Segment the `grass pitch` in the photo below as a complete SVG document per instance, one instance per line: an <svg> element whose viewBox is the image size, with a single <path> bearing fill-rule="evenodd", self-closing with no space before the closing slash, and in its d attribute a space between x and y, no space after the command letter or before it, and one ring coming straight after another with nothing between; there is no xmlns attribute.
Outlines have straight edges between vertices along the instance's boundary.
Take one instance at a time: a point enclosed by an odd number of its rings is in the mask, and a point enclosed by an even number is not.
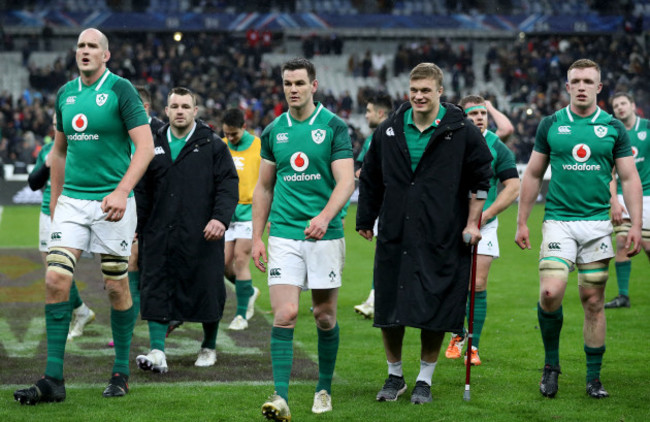
<svg viewBox="0 0 650 422"><path fill-rule="evenodd" d="M482 366L472 368L471 401L462 401L466 368L460 362L440 358L433 377L433 403L421 406L410 405L409 396L419 368L419 331L408 328L404 343L403 364L409 391L395 403L377 403L374 398L386 376L386 362L379 330L353 312L353 306L365 300L371 285L374 243L367 242L354 232L355 207L351 206L346 223L347 258L337 315L341 329L341 341L333 388L333 412L317 416L310 412L317 375L316 332L311 313L309 294L302 294L300 314L295 334L295 356L290 393L290 405L294 421L590 421L648 421L649 374L644 357L650 343L647 339L650 291L644 283L649 270L646 256L634 257L630 287L632 308L607 310L608 326L607 347L601 377L612 397L602 400L589 399L585 393L585 361L582 338L583 315L578 296L576 274L572 273L564 302L565 317L560 352L562 371L559 392L555 399L546 399L537 392L543 364L543 348L537 324L536 307L538 292L537 266L538 250L520 251L514 243L516 206L501 214L499 234L502 257L493 263L488 284L488 315L481 339ZM36 247L38 207L5 207L1 215L0 228L0 421L74 421L78 420L113 421L261 421L260 406L273 389L269 354L270 308L264 275L253 269L254 284L263 291L248 331L232 334L226 329L234 313L234 300L229 299L217 340L218 363L209 369L193 367L201 337L200 324L185 324L170 336L166 347L170 372L164 375L141 372L134 363L135 356L149 349L146 322L137 322L132 349L130 393L122 399L105 399L100 395L109 377L113 351L105 345L110 338L108 302L103 291L97 262L82 259L77 275L82 297L97 313L97 321L87 327L85 335L66 348L65 376L68 395L64 403L22 407L13 401L13 390L33 383L44 369L45 343L43 307L43 272ZM533 245L541 241L542 206L536 206L530 221ZM612 265L606 296L608 300L618 294Z"/></svg>

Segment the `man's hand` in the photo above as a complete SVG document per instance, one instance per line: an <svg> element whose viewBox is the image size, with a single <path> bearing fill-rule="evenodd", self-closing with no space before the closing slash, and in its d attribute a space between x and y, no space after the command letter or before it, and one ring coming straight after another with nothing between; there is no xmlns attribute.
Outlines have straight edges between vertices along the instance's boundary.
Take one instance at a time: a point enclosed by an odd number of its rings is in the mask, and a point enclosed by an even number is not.
<svg viewBox="0 0 650 422"><path fill-rule="evenodd" d="M115 190L110 194L103 198L101 206L102 211L107 214L105 220L108 221L115 222L120 221L123 217L125 212L128 196L128 192L126 193L119 190Z"/></svg>
<svg viewBox="0 0 650 422"><path fill-rule="evenodd" d="M306 241L307 240L318 240L322 239L326 232L329 224L329 221L320 214L310 220L308 226L304 231Z"/></svg>
<svg viewBox="0 0 650 422"><path fill-rule="evenodd" d="M374 235L373 230L363 229L361 230L359 230L358 233L363 237L369 241L372 241Z"/></svg>
<svg viewBox="0 0 650 422"><path fill-rule="evenodd" d="M215 219L211 219L205 227L203 231L204 237L207 241L215 241L221 239L225 233L226 229L225 225L220 221Z"/></svg>
<svg viewBox="0 0 650 422"><path fill-rule="evenodd" d="M527 249L531 249L531 246L529 238L529 230L526 224L521 226L518 226L515 239L515 243L523 250Z"/></svg>
<svg viewBox="0 0 650 422"><path fill-rule="evenodd" d="M256 268L262 272L265 272L266 270L267 257L264 242L260 239L256 240L253 240L252 254L251 254L253 262Z"/></svg>
<svg viewBox="0 0 650 422"><path fill-rule="evenodd" d="M627 213L627 211L623 205L620 202L616 201L611 201L611 217L612 223L616 226L623 224L624 220L623 221L622 214L623 212Z"/></svg>
<svg viewBox="0 0 650 422"><path fill-rule="evenodd" d="M624 249L627 250L626 256L632 257L640 253L641 249L642 231L637 227L632 227L629 231L627 236L625 245Z"/></svg>
<svg viewBox="0 0 650 422"><path fill-rule="evenodd" d="M474 246L478 244L482 237L480 231L480 229L476 226L469 226L469 225L465 227L462 234L463 236L463 242L469 245Z"/></svg>

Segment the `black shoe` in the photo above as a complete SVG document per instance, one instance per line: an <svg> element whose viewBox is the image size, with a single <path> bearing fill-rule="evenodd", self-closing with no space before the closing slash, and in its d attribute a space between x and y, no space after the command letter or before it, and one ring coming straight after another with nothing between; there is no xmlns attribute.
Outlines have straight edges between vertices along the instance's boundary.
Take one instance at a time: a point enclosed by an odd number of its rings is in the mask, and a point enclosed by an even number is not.
<svg viewBox="0 0 650 422"><path fill-rule="evenodd" d="M561 372L559 366L553 366L546 364L543 371L543 375L540 384L540 390L541 394L547 397L552 398L555 396L558 390L558 377Z"/></svg>
<svg viewBox="0 0 650 422"><path fill-rule="evenodd" d="M376 397L376 401L396 401L398 397L406 391L407 387L403 377L399 377L394 375L390 375L386 380L384 385Z"/></svg>
<svg viewBox="0 0 650 422"><path fill-rule="evenodd" d="M48 376L44 376L29 388L17 390L14 393L14 399L22 405L34 405L40 402L60 402L65 400L66 396L66 392L63 380L58 380Z"/></svg>
<svg viewBox="0 0 650 422"><path fill-rule="evenodd" d="M103 396L108 398L113 397L120 397L124 396L128 393L129 389L128 384L128 376L123 375L119 373L115 373L109 381L109 383L103 393Z"/></svg>
<svg viewBox="0 0 650 422"><path fill-rule="evenodd" d="M630 308L630 301L629 296L619 294L619 295L609 302L607 302L604 306L604 308L608 309L615 308Z"/></svg>
<svg viewBox="0 0 650 422"><path fill-rule="evenodd" d="M183 324L183 321L171 320L173 321L170 321L167 329L166 336L167 337L176 329Z"/></svg>
<svg viewBox="0 0 650 422"><path fill-rule="evenodd" d="M609 393L604 389L599 379L594 379L596 380L589 381L586 386L586 391L589 396L597 399L609 397Z"/></svg>
<svg viewBox="0 0 650 422"><path fill-rule="evenodd" d="M431 391L430 387L426 382L422 381L417 381L411 395L411 402L414 404L421 404L428 403L432 401Z"/></svg>

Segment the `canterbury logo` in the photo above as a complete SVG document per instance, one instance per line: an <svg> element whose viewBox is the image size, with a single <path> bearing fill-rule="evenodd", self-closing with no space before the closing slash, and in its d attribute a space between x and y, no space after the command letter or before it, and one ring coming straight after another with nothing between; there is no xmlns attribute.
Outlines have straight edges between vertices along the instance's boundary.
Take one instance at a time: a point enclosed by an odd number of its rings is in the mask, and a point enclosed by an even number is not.
<svg viewBox="0 0 650 422"><path fill-rule="evenodd" d="M52 232L51 235L51 240L60 240L61 238L61 232Z"/></svg>
<svg viewBox="0 0 650 422"><path fill-rule="evenodd" d="M395 136L395 135L394 131L392 127L388 127L390 128L387 128L386 133L387 136L391 137Z"/></svg>
<svg viewBox="0 0 650 422"><path fill-rule="evenodd" d="M558 242L550 242L548 245L548 249L551 250L561 250L560 243Z"/></svg>
<svg viewBox="0 0 650 422"><path fill-rule="evenodd" d="M270 277L275 278L279 277L281 276L281 272L280 268L271 268L269 271L269 273Z"/></svg>
<svg viewBox="0 0 650 422"><path fill-rule="evenodd" d="M571 134L571 127L569 126L559 126L558 129L558 133L561 134Z"/></svg>
<svg viewBox="0 0 650 422"><path fill-rule="evenodd" d="M162 146L156 146L154 150L155 155L158 155L165 154L165 152Z"/></svg>
<svg viewBox="0 0 650 422"><path fill-rule="evenodd" d="M277 133L276 140L279 142L287 142L288 140L288 133L279 133L278 135Z"/></svg>

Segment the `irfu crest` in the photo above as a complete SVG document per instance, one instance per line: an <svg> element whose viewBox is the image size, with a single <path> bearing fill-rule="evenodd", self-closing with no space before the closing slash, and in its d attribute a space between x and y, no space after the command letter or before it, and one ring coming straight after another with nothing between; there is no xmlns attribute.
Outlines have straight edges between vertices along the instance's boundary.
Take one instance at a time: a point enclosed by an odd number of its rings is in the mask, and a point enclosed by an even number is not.
<svg viewBox="0 0 650 422"><path fill-rule="evenodd" d="M96 99L96 104L101 107L103 105L104 105L108 97L108 94L104 93L100 93L102 94L97 94Z"/></svg>
<svg viewBox="0 0 650 422"><path fill-rule="evenodd" d="M317 130L312 130L312 137L313 141L317 144L321 144L325 139L326 133L326 131L322 129L315 129Z"/></svg>

